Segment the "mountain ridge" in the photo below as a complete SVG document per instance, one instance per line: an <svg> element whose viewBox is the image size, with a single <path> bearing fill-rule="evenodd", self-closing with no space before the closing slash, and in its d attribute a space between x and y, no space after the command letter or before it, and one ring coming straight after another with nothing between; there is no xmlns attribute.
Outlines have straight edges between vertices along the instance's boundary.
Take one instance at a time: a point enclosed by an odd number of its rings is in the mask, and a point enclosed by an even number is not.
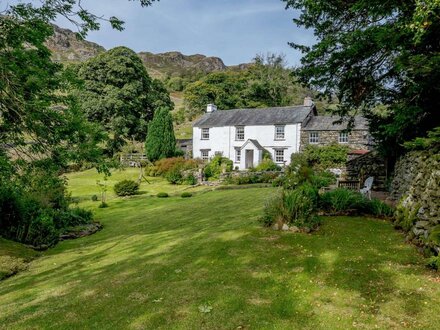
<svg viewBox="0 0 440 330"><path fill-rule="evenodd" d="M185 55L178 51L172 51L160 53L154 53L147 51L142 51L137 53L150 75L155 78L180 77L191 75L198 72L202 75L218 71L224 71L230 69L242 69L249 65L247 63L231 66L226 66L221 58L213 56L208 56L200 54ZM52 52L54 61L65 63L78 63L83 62L107 50L97 43L78 38L76 33L68 29L53 25L54 29L54 35L46 42L47 46Z"/></svg>

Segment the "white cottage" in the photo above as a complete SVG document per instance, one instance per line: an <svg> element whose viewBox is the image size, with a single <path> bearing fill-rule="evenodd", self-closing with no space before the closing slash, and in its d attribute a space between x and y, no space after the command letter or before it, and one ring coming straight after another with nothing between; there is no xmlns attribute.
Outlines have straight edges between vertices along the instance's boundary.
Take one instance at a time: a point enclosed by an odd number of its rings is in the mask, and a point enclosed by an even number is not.
<svg viewBox="0 0 440 330"><path fill-rule="evenodd" d="M295 106L258 109L241 109L218 111L215 105L208 105L206 114L193 124L193 157L207 160L219 154L234 161L235 166L242 170L258 166L263 158L263 151L270 152L274 161L280 165L289 165L291 154L300 151L301 126L312 116L316 114L316 108L311 98L306 98L303 106Z"/></svg>

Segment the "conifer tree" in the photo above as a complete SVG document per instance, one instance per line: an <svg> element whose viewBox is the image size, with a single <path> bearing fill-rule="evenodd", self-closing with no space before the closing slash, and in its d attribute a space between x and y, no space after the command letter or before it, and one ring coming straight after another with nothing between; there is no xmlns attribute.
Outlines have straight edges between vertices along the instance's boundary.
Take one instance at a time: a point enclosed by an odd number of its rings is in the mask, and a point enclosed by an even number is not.
<svg viewBox="0 0 440 330"><path fill-rule="evenodd" d="M154 161L164 158L173 157L176 151L176 142L173 127L172 117L168 108L164 107L156 110L153 119L148 126L148 132L146 142L146 153L149 160Z"/></svg>

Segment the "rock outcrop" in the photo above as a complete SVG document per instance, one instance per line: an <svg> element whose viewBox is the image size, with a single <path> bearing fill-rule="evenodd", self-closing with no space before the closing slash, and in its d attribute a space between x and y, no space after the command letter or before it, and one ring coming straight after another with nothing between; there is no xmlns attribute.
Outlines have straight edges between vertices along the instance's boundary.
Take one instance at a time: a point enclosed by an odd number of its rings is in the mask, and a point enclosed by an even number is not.
<svg viewBox="0 0 440 330"><path fill-rule="evenodd" d="M83 62L105 51L105 48L95 43L85 40L79 39L75 33L68 29L64 29L54 25L54 34L46 43L47 47L52 51L53 60L64 63L73 62Z"/></svg>

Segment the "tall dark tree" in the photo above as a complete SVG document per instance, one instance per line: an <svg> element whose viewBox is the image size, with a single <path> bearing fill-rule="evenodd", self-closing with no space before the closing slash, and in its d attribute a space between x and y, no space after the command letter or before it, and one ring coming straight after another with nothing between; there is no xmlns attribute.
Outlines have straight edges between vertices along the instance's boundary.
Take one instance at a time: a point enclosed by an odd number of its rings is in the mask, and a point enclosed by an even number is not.
<svg viewBox="0 0 440 330"><path fill-rule="evenodd" d="M129 140L144 141L146 137L148 123L153 117L154 109L159 106L173 106L169 95L161 82L150 78L141 60L136 53L125 47L117 47L85 62L78 71L79 78L84 81L84 87L79 91L82 107L90 121L100 123L111 136L108 145L108 151L112 153L117 150Z"/></svg>
<svg viewBox="0 0 440 330"><path fill-rule="evenodd" d="M303 52L302 65L296 72L304 83L323 92L327 96L337 95L340 101L339 114L349 117L356 113L363 113L370 121L372 134L390 156L402 151L401 147L403 143L416 137L426 135L428 131L440 125L440 86L438 82L440 78L440 1L436 0L389 0L357 0L351 1L329 0L284 0L288 7L300 10L301 14L295 21L297 25L313 30L318 41L312 47L291 44Z"/></svg>
<svg viewBox="0 0 440 330"><path fill-rule="evenodd" d="M149 160L154 161L164 158L173 157L176 152L176 141L173 126L172 117L168 108L162 107L155 111L153 120L150 123L148 127L148 133L146 141L146 153Z"/></svg>

